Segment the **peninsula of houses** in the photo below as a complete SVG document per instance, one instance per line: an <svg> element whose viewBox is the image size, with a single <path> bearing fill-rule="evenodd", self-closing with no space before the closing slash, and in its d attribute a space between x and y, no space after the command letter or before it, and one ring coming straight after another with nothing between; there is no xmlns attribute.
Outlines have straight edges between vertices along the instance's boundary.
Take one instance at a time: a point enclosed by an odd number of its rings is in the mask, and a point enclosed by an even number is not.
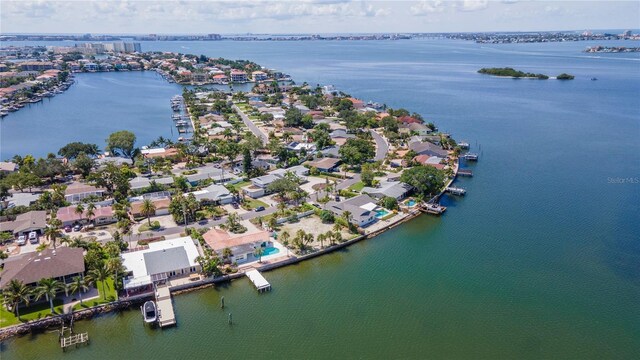
<svg viewBox="0 0 640 360"><path fill-rule="evenodd" d="M136 135L124 129L108 136L106 148L81 142L70 143L43 159L24 154L0 163L1 237L0 253L4 263L0 278L3 304L0 327L36 323L42 318L123 301L160 300L157 294L236 278L251 270L266 270L300 261L375 235L423 213L442 214L446 209L437 203L445 191L464 195L464 190L450 186L458 174L472 175L464 166L465 161L477 160L477 154L468 153L469 143L458 142L417 113L364 101L327 86L295 85L279 81L287 76L249 62L171 53L134 53L106 59L160 72L169 80L181 83L256 81L251 93L214 90L203 87L187 88L167 102L179 118L185 116L194 129L183 141L159 138L149 144L137 144ZM172 324L171 319L160 319L160 324ZM62 61L67 67L80 60ZM97 69L107 69L102 62Z"/></svg>

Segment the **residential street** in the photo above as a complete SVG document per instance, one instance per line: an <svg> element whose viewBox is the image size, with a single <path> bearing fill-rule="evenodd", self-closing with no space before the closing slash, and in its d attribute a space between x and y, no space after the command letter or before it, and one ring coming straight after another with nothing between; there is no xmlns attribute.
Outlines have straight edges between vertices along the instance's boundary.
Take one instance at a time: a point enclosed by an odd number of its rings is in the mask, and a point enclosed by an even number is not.
<svg viewBox="0 0 640 360"><path fill-rule="evenodd" d="M268 136L261 131L249 118L241 109L234 104L232 107L240 116L243 121L251 131L254 134L266 144L268 141Z"/></svg>
<svg viewBox="0 0 640 360"><path fill-rule="evenodd" d="M374 130L372 128L370 131L374 140L375 140L376 144L376 153L374 159L375 161L379 161L384 160L389 150L389 147L387 143L383 137Z"/></svg>

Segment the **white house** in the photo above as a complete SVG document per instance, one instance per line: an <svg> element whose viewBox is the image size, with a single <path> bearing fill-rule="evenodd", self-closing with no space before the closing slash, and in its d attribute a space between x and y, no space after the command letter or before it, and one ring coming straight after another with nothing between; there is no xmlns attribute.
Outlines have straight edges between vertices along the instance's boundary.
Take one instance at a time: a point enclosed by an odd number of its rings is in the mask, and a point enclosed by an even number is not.
<svg viewBox="0 0 640 360"><path fill-rule="evenodd" d="M132 292L148 290L154 283L180 276L199 272L202 269L195 259L200 255L193 239L189 236L179 238L150 243L147 248L132 251L121 254L122 262L128 273L124 281L124 288L128 295Z"/></svg>

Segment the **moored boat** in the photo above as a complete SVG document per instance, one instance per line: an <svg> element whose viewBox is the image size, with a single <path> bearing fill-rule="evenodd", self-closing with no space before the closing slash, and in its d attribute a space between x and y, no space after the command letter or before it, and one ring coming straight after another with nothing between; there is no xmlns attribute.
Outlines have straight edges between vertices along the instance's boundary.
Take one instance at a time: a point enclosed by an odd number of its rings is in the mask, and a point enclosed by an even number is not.
<svg viewBox="0 0 640 360"><path fill-rule="evenodd" d="M154 301L146 301L141 308L142 314L143 314L143 318L145 323L154 323L157 319L157 310L156 305Z"/></svg>

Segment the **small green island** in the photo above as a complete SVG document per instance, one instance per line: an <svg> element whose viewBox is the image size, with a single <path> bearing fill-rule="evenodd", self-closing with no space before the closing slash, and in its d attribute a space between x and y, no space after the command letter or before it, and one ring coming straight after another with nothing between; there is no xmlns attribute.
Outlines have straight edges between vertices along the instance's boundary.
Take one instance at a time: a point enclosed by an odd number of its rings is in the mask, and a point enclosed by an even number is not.
<svg viewBox="0 0 640 360"><path fill-rule="evenodd" d="M542 74L528 73L521 71L508 67L502 68L483 68L477 71L478 73L501 77L522 78L528 78L544 80L550 79L548 75ZM561 80L570 80L575 79L573 75L562 73L555 78Z"/></svg>

